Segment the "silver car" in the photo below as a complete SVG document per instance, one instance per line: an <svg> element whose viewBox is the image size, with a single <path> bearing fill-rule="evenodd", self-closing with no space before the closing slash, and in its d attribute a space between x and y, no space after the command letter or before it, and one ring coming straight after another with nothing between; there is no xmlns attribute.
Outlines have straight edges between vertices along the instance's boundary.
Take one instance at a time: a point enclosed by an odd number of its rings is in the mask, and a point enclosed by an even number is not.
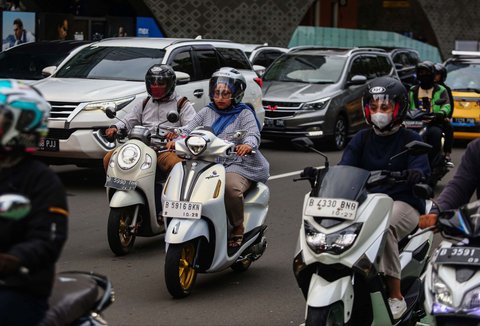
<svg viewBox="0 0 480 326"><path fill-rule="evenodd" d="M99 165L105 153L115 147L116 143L109 141L104 134L105 129L115 122L105 116L105 107L112 106L117 108L118 118L122 118L126 112L142 101L146 96L144 77L148 68L156 63L169 64L182 78L176 88L178 95L187 97L197 110L205 106L210 101L208 93L209 79L214 71L224 66L234 67L244 75L247 81L247 87L243 101L253 106L260 121L264 120L264 111L261 100L261 89L255 80L257 76L246 56L233 42L207 40L152 38L115 38L93 43L80 51L57 69L53 75L34 84L52 105L51 115L49 121L49 134L45 140L44 145L36 154L51 164L75 164L81 166Z"/></svg>
<svg viewBox="0 0 480 326"><path fill-rule="evenodd" d="M368 81L376 77L387 75L398 77L391 59L385 51L380 49L358 48L349 49L339 48L299 47L291 50L277 59L266 71L263 77L263 103L265 111L265 125L262 131L262 137L268 139L291 138L305 136L317 140L326 140L328 145L336 149L342 149L346 144L347 138L366 126L361 103L361 99Z"/></svg>

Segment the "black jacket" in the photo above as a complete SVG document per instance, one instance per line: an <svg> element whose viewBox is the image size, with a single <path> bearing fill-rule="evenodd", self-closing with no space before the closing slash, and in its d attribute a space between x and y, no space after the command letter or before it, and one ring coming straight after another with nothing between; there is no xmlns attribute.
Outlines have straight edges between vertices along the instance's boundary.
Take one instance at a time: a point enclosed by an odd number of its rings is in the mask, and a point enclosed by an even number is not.
<svg viewBox="0 0 480 326"><path fill-rule="evenodd" d="M60 254L67 237L68 214L66 194L60 180L56 174L42 163L31 157L27 157L14 167L0 170L0 194L20 194L30 199L32 208L30 214L21 220L14 221L0 218L0 252L9 254L19 258L22 266L26 267L30 272L26 275L15 274L3 278L6 286L14 288L19 291L39 296L49 296L51 292L55 270L55 264Z"/></svg>

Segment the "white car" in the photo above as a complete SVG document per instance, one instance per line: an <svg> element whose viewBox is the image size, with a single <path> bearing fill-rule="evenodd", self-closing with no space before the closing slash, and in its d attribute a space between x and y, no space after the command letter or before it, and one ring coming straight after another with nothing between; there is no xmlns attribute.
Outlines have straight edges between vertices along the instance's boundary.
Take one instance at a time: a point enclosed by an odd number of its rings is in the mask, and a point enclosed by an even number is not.
<svg viewBox="0 0 480 326"><path fill-rule="evenodd" d="M245 53L254 67L257 72L259 72L259 75L262 75L266 68L268 68L273 61L280 56L290 50L288 48L268 46L268 42L264 44L242 44L241 48ZM259 67L261 65L263 69Z"/></svg>
<svg viewBox="0 0 480 326"><path fill-rule="evenodd" d="M178 94L187 97L198 111L210 102L208 93L209 79L214 71L222 67L234 67L244 75L247 81L247 86L243 102L253 106L261 123L264 119L264 109L262 105L262 95L257 76L246 56L235 43L226 41L156 38L114 38L92 43L60 66L51 76L34 84L52 105L49 121L49 134L45 140L44 145L36 154L51 164L75 164L79 166L98 166L106 152L114 148L116 144L106 139L103 131L113 123L105 114L105 107L114 105L119 111L117 116L120 120L126 112L142 101L147 96L144 79L147 69L154 64L162 63L171 65L179 78L176 89Z"/></svg>

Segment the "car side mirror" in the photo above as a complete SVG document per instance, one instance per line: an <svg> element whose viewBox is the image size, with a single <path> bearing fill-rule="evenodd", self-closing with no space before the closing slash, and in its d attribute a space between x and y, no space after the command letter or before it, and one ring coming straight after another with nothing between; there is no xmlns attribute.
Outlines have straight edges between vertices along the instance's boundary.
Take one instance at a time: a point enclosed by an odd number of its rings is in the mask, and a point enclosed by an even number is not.
<svg viewBox="0 0 480 326"><path fill-rule="evenodd" d="M53 74L55 71L57 67L58 66L48 66L44 68L43 68L41 73L43 77L47 77L53 75Z"/></svg>
<svg viewBox="0 0 480 326"><path fill-rule="evenodd" d="M361 75L354 75L347 83L348 86L355 85L362 85L366 83L367 82L367 78L365 76Z"/></svg>
<svg viewBox="0 0 480 326"><path fill-rule="evenodd" d="M186 84L190 82L190 76L188 73L177 71L175 71L176 79L176 85L182 85Z"/></svg>
<svg viewBox="0 0 480 326"><path fill-rule="evenodd" d="M260 78L264 73L265 73L266 67L265 67L261 65L253 65L253 69Z"/></svg>

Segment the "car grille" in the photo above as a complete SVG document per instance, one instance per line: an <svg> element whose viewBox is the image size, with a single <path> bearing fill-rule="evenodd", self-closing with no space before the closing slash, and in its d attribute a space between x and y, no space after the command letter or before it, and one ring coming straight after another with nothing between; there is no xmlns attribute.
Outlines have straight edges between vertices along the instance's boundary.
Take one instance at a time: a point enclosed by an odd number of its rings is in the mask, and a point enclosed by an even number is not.
<svg viewBox="0 0 480 326"><path fill-rule="evenodd" d="M79 104L80 103L64 102L50 102L52 108L50 114L50 118L59 119L67 119L68 117L74 110Z"/></svg>
<svg viewBox="0 0 480 326"><path fill-rule="evenodd" d="M299 102L281 102L267 101L263 101L263 105L265 110L265 116L269 118L279 118L290 117L294 115L299 110L303 103Z"/></svg>
<svg viewBox="0 0 480 326"><path fill-rule="evenodd" d="M62 129L50 128L48 133L47 138L52 138L65 140L69 138L72 133L76 131L72 129Z"/></svg>

